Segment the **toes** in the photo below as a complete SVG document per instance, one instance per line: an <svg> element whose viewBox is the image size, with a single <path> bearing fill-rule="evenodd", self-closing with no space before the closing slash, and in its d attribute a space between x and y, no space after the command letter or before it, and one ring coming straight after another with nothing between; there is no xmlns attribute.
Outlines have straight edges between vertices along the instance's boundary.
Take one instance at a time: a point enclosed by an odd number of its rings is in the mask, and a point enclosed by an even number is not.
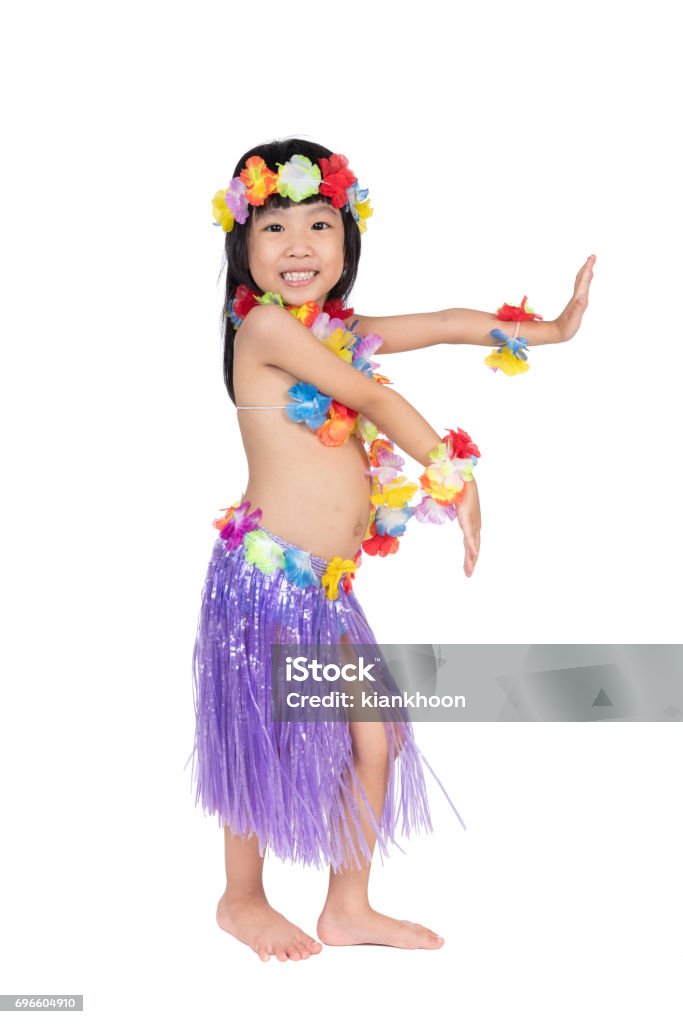
<svg viewBox="0 0 683 1024"><path fill-rule="evenodd" d="M273 951L277 958L281 962L286 962L288 958L287 954L282 944L278 943L273 944Z"/></svg>
<svg viewBox="0 0 683 1024"><path fill-rule="evenodd" d="M257 950L260 960L265 961L263 962L269 961L270 957L268 950L262 947Z"/></svg>
<svg viewBox="0 0 683 1024"><path fill-rule="evenodd" d="M445 939L432 930L415 922L403 921L403 923L409 926L413 930L420 934L422 938L430 941L435 945L440 946L444 943Z"/></svg>
<svg viewBox="0 0 683 1024"><path fill-rule="evenodd" d="M419 931L432 937L436 939L443 938L432 930L418 923L412 922L408 922L415 928Z"/></svg>

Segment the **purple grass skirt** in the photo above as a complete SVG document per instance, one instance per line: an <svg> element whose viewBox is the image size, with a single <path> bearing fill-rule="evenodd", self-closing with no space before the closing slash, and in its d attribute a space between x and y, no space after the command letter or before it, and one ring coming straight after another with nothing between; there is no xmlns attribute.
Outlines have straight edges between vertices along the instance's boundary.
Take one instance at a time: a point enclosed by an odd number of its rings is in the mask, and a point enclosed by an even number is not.
<svg viewBox="0 0 683 1024"><path fill-rule="evenodd" d="M197 804L240 837L257 836L261 855L267 847L280 859L317 866L330 865L336 872L372 859L363 831L353 787L361 794L366 819L371 821L381 858L399 830L408 837L412 830L432 832L421 760L427 765L464 827L457 810L416 745L410 720L385 722L391 772L380 820L374 815L355 771L350 728L346 721L271 722L271 643L329 644L378 644L353 589L331 601L320 586L303 588L288 580L281 568L268 575L246 560L244 543L229 552L220 536L215 542L205 580L193 657L193 673L196 725L192 773ZM328 562L311 555L311 566L319 580ZM271 538L286 549L296 547L260 525ZM390 676L390 691L401 692Z"/></svg>

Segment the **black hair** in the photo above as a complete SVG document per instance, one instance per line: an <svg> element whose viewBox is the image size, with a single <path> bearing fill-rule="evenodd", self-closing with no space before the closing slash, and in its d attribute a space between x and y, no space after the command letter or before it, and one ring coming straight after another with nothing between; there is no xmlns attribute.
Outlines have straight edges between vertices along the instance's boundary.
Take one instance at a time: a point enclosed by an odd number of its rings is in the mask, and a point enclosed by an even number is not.
<svg viewBox="0 0 683 1024"><path fill-rule="evenodd" d="M233 229L225 234L225 255L227 263L226 290L221 322L223 341L223 377L230 399L236 404L233 383L234 342L235 328L228 314L228 304L233 299L240 283L259 293L259 288L252 278L249 268L247 244L248 234L253 221L266 209L287 209L293 204L292 200L276 193L267 198L262 207L249 206L249 217L244 225L235 222ZM232 177L238 177L250 156L261 156L270 170L277 171L277 163L284 164L296 154L301 154L315 164L319 164L322 157L328 158L332 156L332 151L316 143L296 138L289 138L258 145L243 155L238 162ZM345 302L351 291L357 275L361 249L360 230L350 210L343 208L341 213L344 230L344 268L339 279L327 295L328 300L337 299ZM331 203L331 198L317 194L304 199L302 203L323 202Z"/></svg>

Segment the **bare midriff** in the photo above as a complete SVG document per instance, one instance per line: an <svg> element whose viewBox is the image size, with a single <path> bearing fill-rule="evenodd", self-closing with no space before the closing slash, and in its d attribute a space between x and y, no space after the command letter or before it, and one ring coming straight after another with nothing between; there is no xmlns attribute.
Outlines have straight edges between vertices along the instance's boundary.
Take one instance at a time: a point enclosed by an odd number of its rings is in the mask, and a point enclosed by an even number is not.
<svg viewBox="0 0 683 1024"><path fill-rule="evenodd" d="M327 560L337 556L353 559L367 531L371 512L371 479L366 473L369 465L363 441L353 434L339 447L325 446L314 431L305 424L292 422L284 409L259 409L238 410L237 416L248 464L248 482L242 498L262 510L260 524L290 543ZM297 381L279 367L258 365L240 350L236 335L233 382L238 405L286 405L291 400L286 391Z"/></svg>

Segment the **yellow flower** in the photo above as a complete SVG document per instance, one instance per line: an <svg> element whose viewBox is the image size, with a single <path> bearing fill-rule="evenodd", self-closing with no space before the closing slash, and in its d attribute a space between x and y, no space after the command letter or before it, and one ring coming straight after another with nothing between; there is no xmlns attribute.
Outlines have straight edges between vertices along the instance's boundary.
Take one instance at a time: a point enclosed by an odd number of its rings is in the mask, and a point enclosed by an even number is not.
<svg viewBox="0 0 683 1024"><path fill-rule="evenodd" d="M442 441L440 444L428 452L428 456L432 462L441 462L448 458L446 443Z"/></svg>
<svg viewBox="0 0 683 1024"><path fill-rule="evenodd" d="M355 339L353 334L341 327L336 329L324 340L324 344L336 355L347 363L353 362L353 354L352 349Z"/></svg>
<svg viewBox="0 0 683 1024"><path fill-rule="evenodd" d="M226 233L232 231L235 222L233 213L228 207L225 200L225 190L220 190L215 193L212 202L212 211L214 219L223 229Z"/></svg>
<svg viewBox="0 0 683 1024"><path fill-rule="evenodd" d="M333 600L338 597L338 588L341 577L347 573L355 571L357 567L354 561L349 559L343 559L339 556L335 556L329 563L325 573L322 575L321 582L325 590L327 598Z"/></svg>
<svg viewBox="0 0 683 1024"><path fill-rule="evenodd" d="M378 427L365 417L359 414L355 428L355 432L368 444L378 436Z"/></svg>
<svg viewBox="0 0 683 1024"><path fill-rule="evenodd" d="M372 535L372 525L375 520L377 511L376 507L371 506L370 516L367 529L364 538L363 536L363 541L370 539Z"/></svg>
<svg viewBox="0 0 683 1024"><path fill-rule="evenodd" d="M418 485L408 481L405 476L398 476L393 480L384 486L382 490L375 493L371 493L370 500L373 505L377 506L381 506L385 505L389 508L401 508L410 500L418 489Z"/></svg>
<svg viewBox="0 0 683 1024"><path fill-rule="evenodd" d="M507 346L500 351L494 350L483 360L487 365L493 368L502 370L506 375L511 376L527 372L529 368L528 362L515 356Z"/></svg>
<svg viewBox="0 0 683 1024"><path fill-rule="evenodd" d="M374 212L371 207L369 199L356 204L356 211L358 215L358 226L361 233L365 232L367 227L366 221Z"/></svg>

